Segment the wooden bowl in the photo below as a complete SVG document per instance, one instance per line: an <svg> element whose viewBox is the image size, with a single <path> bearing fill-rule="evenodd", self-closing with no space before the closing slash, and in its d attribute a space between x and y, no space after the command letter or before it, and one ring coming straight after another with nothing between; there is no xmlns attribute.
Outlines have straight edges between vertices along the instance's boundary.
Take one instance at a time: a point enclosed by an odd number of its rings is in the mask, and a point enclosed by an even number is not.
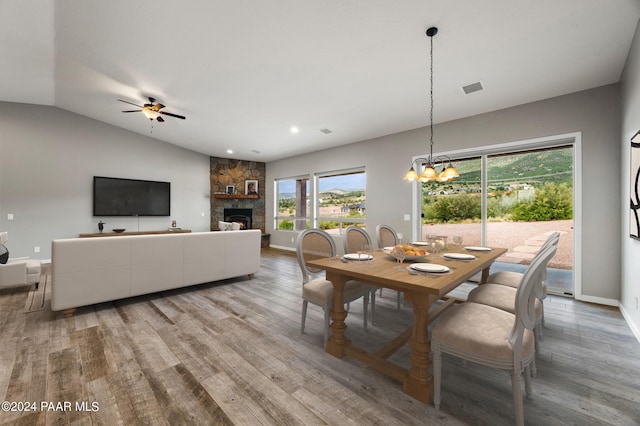
<svg viewBox="0 0 640 426"><path fill-rule="evenodd" d="M113 232L117 233L121 233L125 231L125 228L118 228L116 229L112 229Z"/></svg>

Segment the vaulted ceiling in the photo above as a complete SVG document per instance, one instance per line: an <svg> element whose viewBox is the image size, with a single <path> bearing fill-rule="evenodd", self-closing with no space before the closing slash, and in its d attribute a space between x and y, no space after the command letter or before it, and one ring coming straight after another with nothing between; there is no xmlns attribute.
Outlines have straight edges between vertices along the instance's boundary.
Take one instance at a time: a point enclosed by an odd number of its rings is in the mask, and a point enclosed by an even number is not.
<svg viewBox="0 0 640 426"><path fill-rule="evenodd" d="M402 0L334 0L312 1L288 0L195 0L184 2L161 0L2 0L0 8L0 101L51 105L211 156L268 161L425 126L429 118L429 40L424 31L432 25L440 29L434 40L434 118L437 123L618 82L640 14L640 0L543 0L531 1L495 0ZM186 121L168 117L164 123L147 120L143 114L122 114L122 110L136 109L117 100L143 104L150 95L166 106L166 111L186 116ZM461 87L479 81L485 89L468 95Z"/></svg>

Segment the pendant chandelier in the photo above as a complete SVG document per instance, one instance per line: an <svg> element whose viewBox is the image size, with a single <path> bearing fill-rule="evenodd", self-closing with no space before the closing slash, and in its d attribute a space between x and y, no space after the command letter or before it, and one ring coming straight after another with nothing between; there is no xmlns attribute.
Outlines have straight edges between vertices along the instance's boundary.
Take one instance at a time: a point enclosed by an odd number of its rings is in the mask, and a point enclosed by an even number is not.
<svg viewBox="0 0 640 426"><path fill-rule="evenodd" d="M413 161L409 170L403 180L413 181L418 180L422 182L428 182L433 181L446 182L458 177L459 175L448 156L444 155L433 157L433 97L433 38L439 30L435 27L431 27L425 31L430 40L430 147L429 156L426 158L418 158ZM424 164L424 169L421 174L417 173L416 168L419 170ZM435 170L438 165L442 165L442 169L440 173Z"/></svg>

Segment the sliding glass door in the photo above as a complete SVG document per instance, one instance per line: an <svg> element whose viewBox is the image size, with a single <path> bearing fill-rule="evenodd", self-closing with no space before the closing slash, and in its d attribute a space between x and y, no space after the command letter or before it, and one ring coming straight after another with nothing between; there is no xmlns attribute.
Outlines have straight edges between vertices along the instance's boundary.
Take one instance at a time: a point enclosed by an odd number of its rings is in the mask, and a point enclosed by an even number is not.
<svg viewBox="0 0 640 426"><path fill-rule="evenodd" d="M428 235L446 235L451 245L454 236L461 237L463 245L482 245L507 248L508 252L492 267L492 272L500 270L523 271L551 232L557 231L561 233L558 252L549 265L548 287L550 292L573 296L573 207L574 149L573 144L536 149L504 151L458 159L454 163L461 177L451 182L441 183L423 183L421 196L422 210L421 237Z"/></svg>

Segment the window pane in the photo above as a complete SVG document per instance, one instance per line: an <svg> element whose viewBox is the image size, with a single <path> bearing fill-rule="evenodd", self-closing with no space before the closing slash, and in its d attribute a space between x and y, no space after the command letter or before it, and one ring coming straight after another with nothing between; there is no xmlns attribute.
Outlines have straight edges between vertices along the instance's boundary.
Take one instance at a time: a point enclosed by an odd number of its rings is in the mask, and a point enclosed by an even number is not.
<svg viewBox="0 0 640 426"><path fill-rule="evenodd" d="M481 179L481 158L472 158L456 161L454 165L460 176L452 181L444 183L434 181L422 183L422 211L423 217L421 235L423 241L427 235L433 235L448 236L450 241L455 236L462 236L464 245L480 245L482 236L481 213L482 190Z"/></svg>
<svg viewBox="0 0 640 426"><path fill-rule="evenodd" d="M352 225L364 226L366 214L366 173L362 170L320 175L317 178L318 186L318 222L320 228L333 233L340 233L340 230Z"/></svg>
<svg viewBox="0 0 640 426"><path fill-rule="evenodd" d="M310 182L308 178L294 178L290 179L282 179L276 181L276 202L277 208L275 229L292 230L302 230L310 227L310 223L309 219L311 210L310 206L309 187Z"/></svg>

